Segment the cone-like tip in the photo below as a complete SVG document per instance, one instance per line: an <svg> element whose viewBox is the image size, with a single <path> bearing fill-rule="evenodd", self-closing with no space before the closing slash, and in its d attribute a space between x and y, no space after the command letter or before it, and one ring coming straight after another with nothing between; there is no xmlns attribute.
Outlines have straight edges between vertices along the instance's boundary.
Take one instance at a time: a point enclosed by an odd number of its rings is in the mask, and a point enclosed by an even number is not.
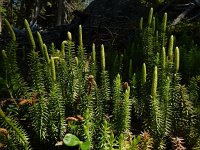
<svg viewBox="0 0 200 150"><path fill-rule="evenodd" d="M149 12L148 21L148 27L151 27L153 14L153 8L151 8Z"/></svg>
<svg viewBox="0 0 200 150"><path fill-rule="evenodd" d="M75 57L75 65L78 66L79 62L78 57Z"/></svg>
<svg viewBox="0 0 200 150"><path fill-rule="evenodd" d="M54 60L55 59L51 58L51 66L52 76L52 80L55 81L56 81L56 76L55 65Z"/></svg>
<svg viewBox="0 0 200 150"><path fill-rule="evenodd" d="M105 58L104 45L102 43L101 48L101 63L102 71L105 71Z"/></svg>
<svg viewBox="0 0 200 150"><path fill-rule="evenodd" d="M179 49L180 48L176 47L175 52L175 63L174 61L175 65L174 63L175 69L175 73L178 73L179 69L179 67L180 61L179 63L180 59Z"/></svg>
<svg viewBox="0 0 200 150"><path fill-rule="evenodd" d="M163 32L166 32L167 20L167 13L165 13L163 17Z"/></svg>
<svg viewBox="0 0 200 150"><path fill-rule="evenodd" d="M92 61L95 62L96 60L96 55L95 44L93 42L92 47Z"/></svg>
<svg viewBox="0 0 200 150"><path fill-rule="evenodd" d="M82 46L83 46L82 31L82 27L83 26L79 25L79 45Z"/></svg>
<svg viewBox="0 0 200 150"><path fill-rule="evenodd" d="M168 54L169 59L172 63L173 61L173 51L174 43L174 39L173 35L171 35L169 43Z"/></svg>
<svg viewBox="0 0 200 150"><path fill-rule="evenodd" d="M72 41L72 36L71 32L68 31L67 34L68 40Z"/></svg>
<svg viewBox="0 0 200 150"><path fill-rule="evenodd" d="M143 86L146 82L146 65L147 64L143 63L142 70L142 84Z"/></svg>
<svg viewBox="0 0 200 150"><path fill-rule="evenodd" d="M152 85L151 92L151 96L154 97L156 96L157 86L158 75L157 74L157 66L155 66L154 69L153 76Z"/></svg>

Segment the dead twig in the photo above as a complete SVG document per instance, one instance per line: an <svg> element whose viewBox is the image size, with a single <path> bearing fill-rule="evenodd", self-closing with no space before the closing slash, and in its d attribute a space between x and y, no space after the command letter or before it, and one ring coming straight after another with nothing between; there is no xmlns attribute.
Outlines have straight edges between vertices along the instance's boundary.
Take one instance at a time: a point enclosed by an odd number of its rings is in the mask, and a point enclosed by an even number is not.
<svg viewBox="0 0 200 150"><path fill-rule="evenodd" d="M172 25L171 23L172 28L176 25L184 18L185 18L186 15L192 10L196 7L198 7L193 3L191 3L189 7L176 18L172 23Z"/></svg>

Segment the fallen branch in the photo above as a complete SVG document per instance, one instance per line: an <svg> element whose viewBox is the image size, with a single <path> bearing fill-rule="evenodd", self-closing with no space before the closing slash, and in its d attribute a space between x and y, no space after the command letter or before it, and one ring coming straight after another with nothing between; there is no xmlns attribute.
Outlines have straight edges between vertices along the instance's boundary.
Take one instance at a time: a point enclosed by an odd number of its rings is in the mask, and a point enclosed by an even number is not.
<svg viewBox="0 0 200 150"><path fill-rule="evenodd" d="M196 4L192 3L190 5L192 6L189 7L183 12L173 21L171 25L172 27L172 28L180 22L188 13L196 7L197 7Z"/></svg>

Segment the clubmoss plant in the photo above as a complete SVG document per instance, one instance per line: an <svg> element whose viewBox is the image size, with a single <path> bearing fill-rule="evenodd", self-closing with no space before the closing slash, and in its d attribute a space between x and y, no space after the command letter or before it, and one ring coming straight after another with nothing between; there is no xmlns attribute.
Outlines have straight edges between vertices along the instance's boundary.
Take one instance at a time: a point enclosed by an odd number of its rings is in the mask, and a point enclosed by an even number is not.
<svg viewBox="0 0 200 150"><path fill-rule="evenodd" d="M128 132L130 128L130 122L131 102L129 98L130 94L130 87L129 87L127 82L125 83L124 84L125 92L123 96L122 92L122 88L120 75L118 74L116 78L115 83L113 94L114 107L113 112L113 123L117 138L118 137L119 137L121 133Z"/></svg>
<svg viewBox="0 0 200 150"><path fill-rule="evenodd" d="M48 116L48 109L46 101L45 92L44 75L43 70L43 66L40 61L38 53L32 50L30 56L30 71L32 82L32 89L34 93L38 96L39 102L34 105L30 108L30 114L34 128L35 136L37 137L38 141L40 141L43 143L45 143L47 138L47 134Z"/></svg>
<svg viewBox="0 0 200 150"><path fill-rule="evenodd" d="M0 107L0 119L3 120L3 124L1 124L3 128L4 127L10 130L8 130L9 138L11 138L12 142L13 143L9 143L13 145L7 145L8 149L10 147L13 147L17 149L20 147L23 149L28 150L32 149L30 147L30 146L28 137L25 132L18 123L19 122L17 122L10 116L6 116L2 109Z"/></svg>
<svg viewBox="0 0 200 150"><path fill-rule="evenodd" d="M4 85L8 91L11 98L29 97L30 94L28 92L29 89L26 82L24 80L21 74L18 66L17 57L16 50L17 52L17 46L15 43L11 42L6 49L7 50L2 50L3 62L3 68L1 76L5 78L5 80Z"/></svg>
<svg viewBox="0 0 200 150"><path fill-rule="evenodd" d="M151 104L150 108L151 107L150 111L151 117L151 130L154 137L154 138L158 138L160 136L162 129L163 116L161 115L163 115L161 110L160 105L158 98L157 92L158 80L158 69L156 65L154 68L152 83L151 92Z"/></svg>
<svg viewBox="0 0 200 150"><path fill-rule="evenodd" d="M106 115L108 113L110 105L110 82L108 73L105 68L106 67L105 60L105 56L104 45L101 45L101 71L102 69L101 73L101 77L100 81L101 79L100 86L100 100L102 104L103 111Z"/></svg>
<svg viewBox="0 0 200 150"><path fill-rule="evenodd" d="M102 128L102 132L101 135L102 133L101 139L100 146L101 144L101 149L110 149L110 150L114 148L115 144L115 138L113 133L110 129L109 123L105 120L104 120Z"/></svg>
<svg viewBox="0 0 200 150"><path fill-rule="evenodd" d="M104 49L104 45L101 45L100 54L100 60L94 44L92 46L92 54L85 55L86 52L83 44L82 27L79 25L79 42L77 51L70 32L67 33L68 39L62 42L60 51L55 49L53 43L49 50L43 42L39 32L38 34L39 44L42 55L36 49L30 28L26 22L26 27L31 43L32 49L29 55L29 62L28 77L24 79L29 82L30 90L24 83L18 63L16 53L17 45L11 43L9 47L2 51L4 68L0 78L0 84L10 92L10 98L16 100L15 117L17 117L18 123L12 120L10 115L14 112L6 102L1 102L0 115L0 123L4 130L0 132L0 141L2 138L1 132L7 130L10 138L4 137L3 143L14 149L29 149L29 142L19 124L23 125L24 128L31 137L31 143L33 148L47 149L51 149L64 138L64 142L69 144L67 136L76 137L76 144L83 150L84 146L94 149L131 149L148 149L157 149L162 150L171 148L169 137L183 137L185 144L184 146L188 148L198 148L199 136L200 130L198 126L199 122L199 77L194 77L188 89L188 84L182 85L181 74L179 74L179 64L180 59L178 46L174 50L174 38L171 36L168 47L166 45L167 25L167 14L164 15L161 27L156 24L159 20L153 16L153 10L151 7L149 15L147 27L143 27L143 21L141 18L140 27L140 31L142 31L136 39L136 43L131 43L130 50L125 50L123 54L115 52L109 49L109 55ZM167 57L165 49L167 49L168 56ZM142 131L146 131L139 135ZM17 102L18 99L22 101Z"/></svg>
<svg viewBox="0 0 200 150"><path fill-rule="evenodd" d="M123 117L121 121L123 122L122 132L123 131L124 131L128 133L130 130L131 121L131 117L132 103L130 99L130 88L127 84L124 95L124 100L122 108L123 109L122 113L123 111Z"/></svg>
<svg viewBox="0 0 200 150"><path fill-rule="evenodd" d="M120 107L122 102L121 97L122 99L121 94L122 89L121 84L121 79L119 73L116 78L114 84L115 82L113 94L114 107L113 111L114 119L114 123L113 123L115 127L113 128L117 130L115 131L118 132L119 136L121 131L117 129L121 128L119 127L121 123L120 119L118 118L121 118L121 114L122 115L119 108Z"/></svg>
<svg viewBox="0 0 200 150"><path fill-rule="evenodd" d="M47 48L46 44L43 44L43 47L44 55L46 59L47 64L51 63L50 62L50 60Z"/></svg>
<svg viewBox="0 0 200 150"><path fill-rule="evenodd" d="M170 96L171 92L170 94L171 91L170 86L170 82L171 82L169 77L167 76L165 91L165 95L164 99L165 97L164 101L165 99L164 105L165 103L165 107L164 111L165 109L164 115L165 113L165 134L169 134L171 129L171 128L172 123L171 125L172 114L173 116L172 111L172 107L170 102L171 98L170 100L171 97Z"/></svg>
<svg viewBox="0 0 200 150"><path fill-rule="evenodd" d="M54 135L56 139L59 140L64 136L64 131L65 113L64 100L62 98L62 94L61 94L59 86L56 82L56 75L55 64L54 59L56 59L52 57L51 59L51 63L52 81L52 88L50 90L50 98L48 106L50 116L49 119L50 119L49 122L52 123L50 128L52 132L53 133L49 133L50 136ZM55 128L57 129L53 129L53 127Z"/></svg>

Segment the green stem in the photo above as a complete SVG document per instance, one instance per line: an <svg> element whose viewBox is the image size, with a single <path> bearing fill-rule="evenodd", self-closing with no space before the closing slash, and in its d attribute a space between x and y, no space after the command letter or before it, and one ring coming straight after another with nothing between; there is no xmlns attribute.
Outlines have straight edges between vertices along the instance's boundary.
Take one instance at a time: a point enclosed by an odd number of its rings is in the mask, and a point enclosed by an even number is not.
<svg viewBox="0 0 200 150"><path fill-rule="evenodd" d="M56 76L55 65L54 60L55 59L51 58L51 64L52 78L54 83L56 80Z"/></svg>
<svg viewBox="0 0 200 150"><path fill-rule="evenodd" d="M65 45L67 45L67 41L63 41L61 45L61 55L64 59L65 57Z"/></svg>
<svg viewBox="0 0 200 150"><path fill-rule="evenodd" d="M50 60L47 48L46 44L43 44L43 49L46 60L49 65L50 61Z"/></svg>
<svg viewBox="0 0 200 150"><path fill-rule="evenodd" d="M42 55L44 55L43 44L44 44L40 33L38 32L37 31L38 42L39 40L39 45Z"/></svg>

